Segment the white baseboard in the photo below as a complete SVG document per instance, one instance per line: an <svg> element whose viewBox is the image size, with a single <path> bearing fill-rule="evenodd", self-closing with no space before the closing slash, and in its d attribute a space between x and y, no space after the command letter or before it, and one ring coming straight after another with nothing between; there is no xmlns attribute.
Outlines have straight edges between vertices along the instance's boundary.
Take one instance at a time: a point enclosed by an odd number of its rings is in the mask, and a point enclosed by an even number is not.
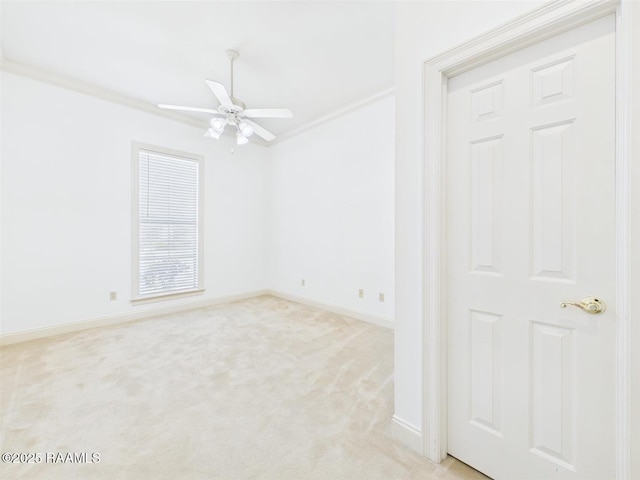
<svg viewBox="0 0 640 480"><path fill-rule="evenodd" d="M392 437L420 455L424 455L424 447L422 433L417 428L394 415L392 418L391 429Z"/></svg>
<svg viewBox="0 0 640 480"><path fill-rule="evenodd" d="M274 290L267 289L265 293L274 296L298 303L313 307L318 308L366 322L390 329L394 329L394 323L391 318L368 313L339 306L334 304L322 302L307 298Z"/></svg>
<svg viewBox="0 0 640 480"><path fill-rule="evenodd" d="M0 335L0 346L18 343L94 328L115 325L138 320L225 303L242 300L262 295L271 295L299 303L322 309L391 329L394 327L393 321L389 318L349 309L332 304L317 301L268 289L264 289L237 294L205 299L138 311L101 317L83 321L74 322L47 327Z"/></svg>
<svg viewBox="0 0 640 480"><path fill-rule="evenodd" d="M227 303L267 294L268 290L257 290L244 293L180 303L162 307L127 313L105 316L88 320L68 323L41 328L6 334L0 334L0 346L24 342L87 329L115 325L148 318L220 304Z"/></svg>

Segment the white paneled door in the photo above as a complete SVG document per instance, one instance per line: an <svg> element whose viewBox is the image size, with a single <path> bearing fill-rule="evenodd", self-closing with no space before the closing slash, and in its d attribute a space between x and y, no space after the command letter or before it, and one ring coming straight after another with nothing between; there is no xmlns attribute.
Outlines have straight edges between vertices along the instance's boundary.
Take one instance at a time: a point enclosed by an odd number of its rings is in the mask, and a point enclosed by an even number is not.
<svg viewBox="0 0 640 480"><path fill-rule="evenodd" d="M615 22L611 16L537 44L448 80L446 217L448 349L448 453L498 480L614 479L614 337L615 319L614 154L615 114L614 108Z"/></svg>

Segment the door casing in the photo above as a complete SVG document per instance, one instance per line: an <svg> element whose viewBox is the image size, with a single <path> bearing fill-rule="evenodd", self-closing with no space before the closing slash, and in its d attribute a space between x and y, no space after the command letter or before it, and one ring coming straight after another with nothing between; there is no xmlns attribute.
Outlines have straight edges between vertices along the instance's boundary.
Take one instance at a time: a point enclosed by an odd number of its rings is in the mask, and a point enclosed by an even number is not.
<svg viewBox="0 0 640 480"><path fill-rule="evenodd" d="M556 0L519 17L506 24L428 60L423 65L424 109L424 194L423 249L424 253L422 306L423 386L422 394L423 420L422 430L425 456L436 463L447 457L447 313L445 309L446 248L445 227L446 146L447 84L449 78L612 13L616 15L616 186L616 330L616 480L631 479L631 430L632 410L632 353L630 347L633 333L630 312L631 280L631 238L632 234L631 199L629 194L631 146L631 7L630 2L615 0L597 0L587 3L574 0Z"/></svg>

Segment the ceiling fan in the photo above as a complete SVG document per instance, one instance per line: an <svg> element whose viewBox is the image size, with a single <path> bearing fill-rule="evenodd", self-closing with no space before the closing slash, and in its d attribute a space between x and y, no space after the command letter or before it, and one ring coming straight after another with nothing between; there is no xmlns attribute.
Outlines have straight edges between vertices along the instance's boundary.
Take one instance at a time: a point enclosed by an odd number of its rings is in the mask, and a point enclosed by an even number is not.
<svg viewBox="0 0 640 480"><path fill-rule="evenodd" d="M263 109L246 109L246 104L233 96L233 62L240 56L236 50L227 50L226 53L231 65L230 86L230 95L221 83L210 80L204 80L220 103L217 110L201 108L162 104L157 105L161 108L186 111L203 112L213 114L209 128L203 136L218 139L227 125L235 129L236 139L238 146L248 143L248 138L254 133L269 142L275 138L273 134L254 122L249 118L289 118L293 116L291 110L285 108Z"/></svg>

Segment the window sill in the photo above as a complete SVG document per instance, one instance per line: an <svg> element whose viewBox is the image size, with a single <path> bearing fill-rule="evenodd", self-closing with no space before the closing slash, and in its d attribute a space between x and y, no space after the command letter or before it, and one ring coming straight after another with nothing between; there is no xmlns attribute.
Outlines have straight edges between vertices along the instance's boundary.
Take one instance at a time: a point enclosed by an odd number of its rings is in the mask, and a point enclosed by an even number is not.
<svg viewBox="0 0 640 480"><path fill-rule="evenodd" d="M200 295L204 293L205 289L195 289L197 290L179 291L181 292L158 294L149 296L133 298L130 301L131 304L136 305L171 300L180 298Z"/></svg>

